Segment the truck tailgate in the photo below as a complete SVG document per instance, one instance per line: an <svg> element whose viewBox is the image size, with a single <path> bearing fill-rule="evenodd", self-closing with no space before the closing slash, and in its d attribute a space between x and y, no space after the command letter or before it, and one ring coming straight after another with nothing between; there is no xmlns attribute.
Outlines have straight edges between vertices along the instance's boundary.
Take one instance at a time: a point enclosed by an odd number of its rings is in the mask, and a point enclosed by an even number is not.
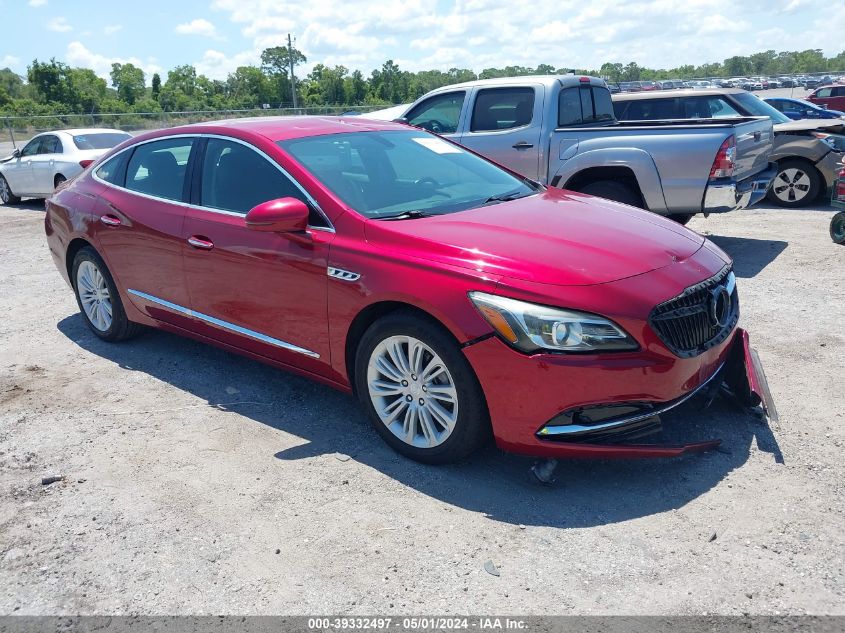
<svg viewBox="0 0 845 633"><path fill-rule="evenodd" d="M735 127L735 132L737 148L734 176L738 182L763 170L768 166L769 158L773 148L773 133L771 121L767 118L755 118L754 120L738 123Z"/></svg>

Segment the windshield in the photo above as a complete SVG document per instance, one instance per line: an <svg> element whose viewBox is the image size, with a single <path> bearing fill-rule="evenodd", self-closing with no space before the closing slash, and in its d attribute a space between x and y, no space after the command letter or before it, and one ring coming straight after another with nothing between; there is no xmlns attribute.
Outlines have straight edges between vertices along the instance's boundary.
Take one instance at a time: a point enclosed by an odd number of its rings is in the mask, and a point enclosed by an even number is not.
<svg viewBox="0 0 845 633"><path fill-rule="evenodd" d="M122 133L110 132L108 133L93 133L73 136L73 141L77 148L81 150L98 150L109 149L132 137L128 133Z"/></svg>
<svg viewBox="0 0 845 633"><path fill-rule="evenodd" d="M773 123L784 123L791 122L791 119L777 110L769 104L749 93L739 93L731 95L747 112L751 116L765 116L770 117Z"/></svg>
<svg viewBox="0 0 845 633"><path fill-rule="evenodd" d="M419 131L389 131L342 133L281 141L277 143L350 207L368 218L380 219L395 216L411 217L450 213L532 194L538 191L536 187L469 152L436 136Z"/></svg>

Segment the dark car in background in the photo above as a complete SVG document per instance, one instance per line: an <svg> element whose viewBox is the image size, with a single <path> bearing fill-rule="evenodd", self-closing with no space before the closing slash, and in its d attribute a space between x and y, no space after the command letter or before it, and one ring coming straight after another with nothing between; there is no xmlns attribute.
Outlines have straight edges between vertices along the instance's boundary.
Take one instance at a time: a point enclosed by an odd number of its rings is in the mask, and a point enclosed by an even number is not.
<svg viewBox="0 0 845 633"><path fill-rule="evenodd" d="M764 101L791 119L795 120L810 119L834 119L845 118L845 112L836 110L831 110L803 100L790 98L775 97L773 98L764 98Z"/></svg>

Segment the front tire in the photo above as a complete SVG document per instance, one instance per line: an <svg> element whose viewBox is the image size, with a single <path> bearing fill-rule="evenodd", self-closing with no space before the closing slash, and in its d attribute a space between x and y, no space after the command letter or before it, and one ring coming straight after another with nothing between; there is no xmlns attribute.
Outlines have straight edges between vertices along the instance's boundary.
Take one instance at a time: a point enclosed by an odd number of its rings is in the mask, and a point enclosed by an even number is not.
<svg viewBox="0 0 845 633"><path fill-rule="evenodd" d="M406 311L399 311L388 315L373 324L364 334L358 346L355 364L355 381L357 393L376 431L397 452L416 461L432 464L450 463L462 459L478 448L489 435L489 417L483 393L474 372L455 341L439 324Z"/></svg>
<svg viewBox="0 0 845 633"><path fill-rule="evenodd" d="M579 189L579 192L611 200L639 208L645 208L644 204L640 196L628 186L619 182L608 180L587 183Z"/></svg>
<svg viewBox="0 0 845 633"><path fill-rule="evenodd" d="M71 277L78 306L86 323L93 333L105 341L116 342L131 338L139 333L142 326L128 320L115 284L103 260L92 247L83 247L74 257Z"/></svg>
<svg viewBox="0 0 845 633"><path fill-rule="evenodd" d="M21 203L21 198L13 194L4 176L0 175L0 201L6 205L15 205Z"/></svg>
<svg viewBox="0 0 845 633"><path fill-rule="evenodd" d="M814 166L802 160L785 160L778 163L778 173L774 179L767 195L770 201L779 206L786 208L797 208L811 204L818 196L822 187L822 176Z"/></svg>

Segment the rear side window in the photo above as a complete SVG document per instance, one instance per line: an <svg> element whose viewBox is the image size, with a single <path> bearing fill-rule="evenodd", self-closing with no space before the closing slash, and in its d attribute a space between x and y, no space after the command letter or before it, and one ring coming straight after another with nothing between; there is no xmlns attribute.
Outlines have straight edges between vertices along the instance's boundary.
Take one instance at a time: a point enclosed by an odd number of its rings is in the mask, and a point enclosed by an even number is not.
<svg viewBox="0 0 845 633"><path fill-rule="evenodd" d="M294 197L308 204L307 198L295 184L272 163L252 149L234 141L213 138L208 140L202 170L202 180L200 204L205 207L245 214L260 203L284 197Z"/></svg>
<svg viewBox="0 0 845 633"><path fill-rule="evenodd" d="M533 88L508 88L486 89L479 91L474 104L470 131L477 132L505 130L525 126L531 123L534 106L535 92Z"/></svg>
<svg viewBox="0 0 845 633"><path fill-rule="evenodd" d="M96 150L109 149L130 138L130 134L120 133L91 133L89 134L73 136L73 141L77 148L81 150Z"/></svg>
<svg viewBox="0 0 845 633"><path fill-rule="evenodd" d="M125 151L110 159L96 169L95 173L98 178L104 181L117 186L124 186L127 160L130 152Z"/></svg>
<svg viewBox="0 0 845 633"><path fill-rule="evenodd" d="M610 92L604 87L585 86L568 88L561 91L559 97L559 103L558 126L565 126L600 123L614 120L614 112Z"/></svg>
<svg viewBox="0 0 845 633"><path fill-rule="evenodd" d="M62 153L63 149L60 139L54 135L44 136L43 138L39 154L53 154Z"/></svg>
<svg viewBox="0 0 845 633"><path fill-rule="evenodd" d="M133 191L170 200L181 201L185 199L183 193L188 161L195 138L175 138L141 144L136 147L128 164L125 187Z"/></svg>
<svg viewBox="0 0 845 633"><path fill-rule="evenodd" d="M425 129L438 134L449 134L457 131L461 111L465 97L464 91L436 95L424 101L411 110L406 117L411 125Z"/></svg>

